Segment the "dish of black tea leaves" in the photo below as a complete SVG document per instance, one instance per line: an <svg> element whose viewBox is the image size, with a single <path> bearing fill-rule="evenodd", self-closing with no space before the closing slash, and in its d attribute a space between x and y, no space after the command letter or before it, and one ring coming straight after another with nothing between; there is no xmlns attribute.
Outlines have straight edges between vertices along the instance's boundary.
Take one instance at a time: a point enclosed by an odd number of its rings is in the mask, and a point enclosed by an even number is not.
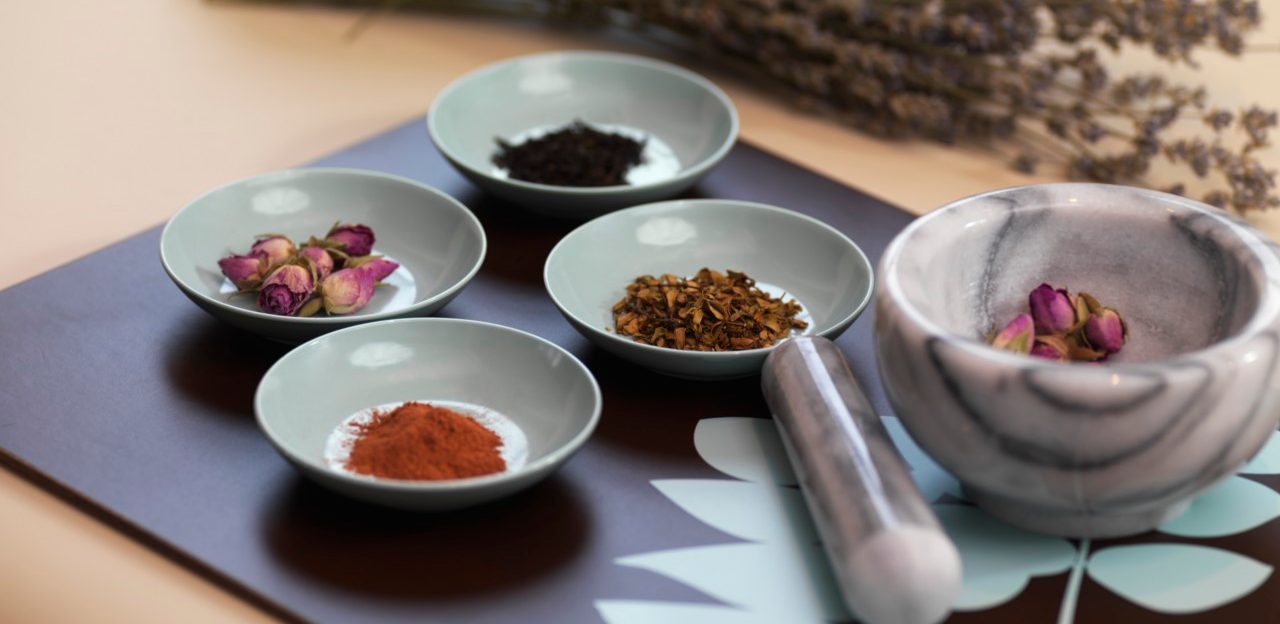
<svg viewBox="0 0 1280 624"><path fill-rule="evenodd" d="M500 148L491 159L495 165L504 169L510 178L535 183L562 186L593 187L623 185L628 184L626 177L630 169L642 163L646 140L637 140L624 135L600 131L578 119L567 126L513 145L500 138L494 139Z"/></svg>

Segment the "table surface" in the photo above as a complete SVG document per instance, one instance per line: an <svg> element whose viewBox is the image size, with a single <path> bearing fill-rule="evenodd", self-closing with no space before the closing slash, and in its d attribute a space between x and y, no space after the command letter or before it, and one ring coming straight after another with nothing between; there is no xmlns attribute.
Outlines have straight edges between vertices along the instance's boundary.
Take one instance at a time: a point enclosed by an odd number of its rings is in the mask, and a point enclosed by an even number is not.
<svg viewBox="0 0 1280 624"><path fill-rule="evenodd" d="M960 196L998 187L1053 179L1048 174L1029 177L1011 172L995 156L977 149L879 141L790 108L784 100L695 60L623 35L559 30L519 21L419 14L378 16L355 38L348 36L361 13L334 9L204 2L62 0L0 4L0 215L21 234L6 237L1 289L163 221L197 193L230 179L303 163L423 113L434 95L459 73L513 55L558 49L610 49L663 57L704 73L726 89L741 112L743 137L789 159L920 214ZM11 564L0 567L0 619L7 621L157 621L181 612L184 621L267 621L267 615L8 472L0 469L0 551ZM1280 55L1258 52L1239 62L1203 54L1201 74L1195 75L1222 104L1280 106L1280 83L1266 79L1280 69ZM1164 68L1143 54L1128 54L1116 62L1125 69ZM1258 44L1280 42L1279 17L1250 39ZM1279 211L1250 218L1280 239ZM1280 15L1280 0L1263 0L1264 14ZM1265 155L1268 166L1280 166L1280 152Z"/></svg>

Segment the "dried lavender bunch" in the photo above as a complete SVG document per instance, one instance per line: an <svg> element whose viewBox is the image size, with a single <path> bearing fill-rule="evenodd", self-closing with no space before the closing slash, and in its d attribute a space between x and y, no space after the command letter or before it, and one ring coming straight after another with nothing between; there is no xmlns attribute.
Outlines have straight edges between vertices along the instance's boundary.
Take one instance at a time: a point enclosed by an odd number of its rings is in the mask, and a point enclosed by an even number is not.
<svg viewBox="0 0 1280 624"><path fill-rule="evenodd" d="M769 76L812 108L822 109L863 130L887 137L922 137L945 142L980 140L1005 151L1013 167L1029 172L1045 161L1063 163L1072 178L1149 185L1147 174L1158 157L1182 165L1212 186L1202 200L1242 211L1278 206L1274 174L1255 158L1277 121L1277 112L1256 107L1234 112L1211 107L1204 89L1171 83L1155 73L1112 78L1104 65L1101 53L1127 46L1147 47L1167 62L1193 64L1195 51L1215 48L1233 56L1243 52L1243 36L1261 24L1257 2L1241 0L497 0L461 3L436 0L400 0L397 5L534 14L548 19L672 32L707 52ZM1193 136L1176 136L1175 121L1198 118L1203 131Z"/></svg>

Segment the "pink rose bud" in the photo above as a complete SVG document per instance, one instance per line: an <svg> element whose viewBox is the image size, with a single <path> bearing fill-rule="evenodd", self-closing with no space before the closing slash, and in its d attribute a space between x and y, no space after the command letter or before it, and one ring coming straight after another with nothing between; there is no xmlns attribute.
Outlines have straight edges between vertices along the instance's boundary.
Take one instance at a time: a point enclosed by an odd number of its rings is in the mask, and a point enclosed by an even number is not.
<svg viewBox="0 0 1280 624"><path fill-rule="evenodd" d="M295 264L289 264L280 267L270 274L263 283L259 292L258 305L265 311L272 314L291 316L295 314L311 296L315 289L311 273L308 268Z"/></svg>
<svg viewBox="0 0 1280 624"><path fill-rule="evenodd" d="M1029 294L1029 301L1031 313L1034 320L1035 330L1040 334L1061 334L1070 331L1076 324L1076 310L1070 297L1065 289L1055 289L1050 285L1043 283Z"/></svg>
<svg viewBox="0 0 1280 624"><path fill-rule="evenodd" d="M245 291L255 289L262 281L263 272L267 268L265 261L262 257L247 255L232 255L219 260L218 264L223 274L234 283L239 290Z"/></svg>
<svg viewBox="0 0 1280 624"><path fill-rule="evenodd" d="M360 264L356 268L371 275L375 282L380 282L394 272L400 265L393 261L382 258L377 258Z"/></svg>
<svg viewBox="0 0 1280 624"><path fill-rule="evenodd" d="M326 236L326 241L340 245L343 252L350 256L363 256L371 253L375 240L374 232L367 226L359 224L341 224L333 227Z"/></svg>
<svg viewBox="0 0 1280 624"><path fill-rule="evenodd" d="M1109 354L1119 352L1124 344L1127 332L1124 322L1115 310L1108 308L1103 308L1100 312L1091 314L1084 327L1085 336L1091 346L1095 349Z"/></svg>
<svg viewBox="0 0 1280 624"><path fill-rule="evenodd" d="M1041 358L1063 362L1069 361L1070 347L1065 339L1060 336L1052 335L1048 336L1039 336L1035 338L1035 344L1031 347L1030 355Z"/></svg>
<svg viewBox="0 0 1280 624"><path fill-rule="evenodd" d="M268 270L279 266L295 254L295 245L288 237L273 235L256 241L250 249L249 255L264 257L268 262Z"/></svg>
<svg viewBox="0 0 1280 624"><path fill-rule="evenodd" d="M370 273L359 269L343 269L328 276L321 284L321 294L326 312L330 314L347 314L363 308L371 299L374 291L374 279Z"/></svg>
<svg viewBox="0 0 1280 624"><path fill-rule="evenodd" d="M997 348L1024 354L1029 353L1035 338L1035 330L1033 320L1029 314L1020 314L1008 323L993 339L991 345Z"/></svg>
<svg viewBox="0 0 1280 624"><path fill-rule="evenodd" d="M327 251L320 247L314 246L309 246L301 249L298 253L309 262L315 271L317 279L322 280L330 274L334 267L334 261L331 255Z"/></svg>

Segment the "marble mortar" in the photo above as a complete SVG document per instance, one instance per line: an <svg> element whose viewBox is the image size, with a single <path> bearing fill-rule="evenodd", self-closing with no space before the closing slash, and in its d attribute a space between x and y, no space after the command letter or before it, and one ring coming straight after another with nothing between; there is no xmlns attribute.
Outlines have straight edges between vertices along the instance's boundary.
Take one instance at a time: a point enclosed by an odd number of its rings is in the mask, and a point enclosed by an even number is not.
<svg viewBox="0 0 1280 624"><path fill-rule="evenodd" d="M1071 183L1028 186L995 191L956 201L914 222L893 241L881 261L877 292L876 353L889 401L912 435L927 452L961 480L970 499L993 515L1028 530L1076 537L1112 537L1148 531L1180 512L1193 496L1233 473L1259 450L1280 420L1280 246L1233 215L1182 197L1122 186ZM985 343L986 334L1027 308L1027 294L1041 282L1090 293L1125 316L1130 332L1125 349L1105 364L1058 363L996 350Z"/></svg>

